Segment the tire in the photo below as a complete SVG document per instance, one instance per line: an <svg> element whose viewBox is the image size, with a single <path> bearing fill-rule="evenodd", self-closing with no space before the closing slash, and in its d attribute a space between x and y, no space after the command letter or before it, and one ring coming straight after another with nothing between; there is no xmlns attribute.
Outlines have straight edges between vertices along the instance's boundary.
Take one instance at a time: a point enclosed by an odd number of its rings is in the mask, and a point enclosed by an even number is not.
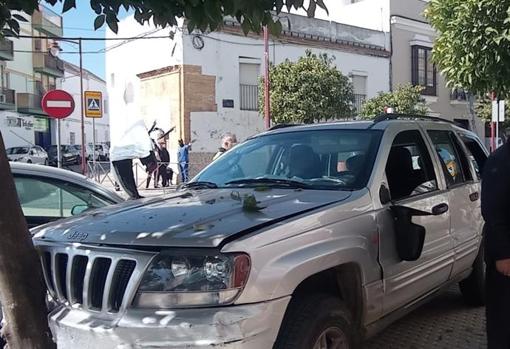
<svg viewBox="0 0 510 349"><path fill-rule="evenodd" d="M28 161L27 159L27 163L30 164L33 162L29 159Z"/></svg>
<svg viewBox="0 0 510 349"><path fill-rule="evenodd" d="M292 300L285 315L275 344L273 349L312 349L320 347L319 343L324 334L331 330L331 339L335 339L339 341L343 341L344 345L338 347L353 349L359 348L360 337L353 322L350 312L340 300L327 294L315 294L311 295L306 295ZM326 348L331 347L327 344Z"/></svg>
<svg viewBox="0 0 510 349"><path fill-rule="evenodd" d="M48 166L48 159L45 159L44 164L46 166Z"/></svg>
<svg viewBox="0 0 510 349"><path fill-rule="evenodd" d="M459 283L460 289L465 302L471 306L484 306L486 298L485 279L484 245L483 239L477 256L473 264L473 269L469 277Z"/></svg>

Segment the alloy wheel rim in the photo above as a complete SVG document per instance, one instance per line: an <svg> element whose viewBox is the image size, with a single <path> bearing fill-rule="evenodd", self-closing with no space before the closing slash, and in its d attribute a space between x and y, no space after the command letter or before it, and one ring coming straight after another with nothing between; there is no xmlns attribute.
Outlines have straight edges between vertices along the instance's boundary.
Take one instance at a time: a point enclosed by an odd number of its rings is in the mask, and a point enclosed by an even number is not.
<svg viewBox="0 0 510 349"><path fill-rule="evenodd" d="M340 328L334 327L330 327L323 331L317 339L312 349L349 349L348 339L344 332Z"/></svg>

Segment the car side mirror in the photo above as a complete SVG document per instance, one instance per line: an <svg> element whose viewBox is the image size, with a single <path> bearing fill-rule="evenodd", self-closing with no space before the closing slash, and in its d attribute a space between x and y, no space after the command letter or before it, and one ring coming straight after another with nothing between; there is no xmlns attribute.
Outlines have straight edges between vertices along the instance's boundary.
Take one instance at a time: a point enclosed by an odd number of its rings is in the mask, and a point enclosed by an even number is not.
<svg viewBox="0 0 510 349"><path fill-rule="evenodd" d="M76 205L72 207L71 211L71 215L73 216L78 215L84 212L89 209L89 206L87 205Z"/></svg>
<svg viewBox="0 0 510 349"><path fill-rule="evenodd" d="M389 189L385 186L387 185L382 184L379 190L379 194L380 200L382 205L385 205L391 202L391 195Z"/></svg>
<svg viewBox="0 0 510 349"><path fill-rule="evenodd" d="M397 252L400 258L405 261L415 261L419 259L422 253L423 249L426 231L425 227L416 224L412 222L412 216L418 216L433 215L430 213L417 210L403 206L392 206L391 208L394 218L394 226L396 237Z"/></svg>

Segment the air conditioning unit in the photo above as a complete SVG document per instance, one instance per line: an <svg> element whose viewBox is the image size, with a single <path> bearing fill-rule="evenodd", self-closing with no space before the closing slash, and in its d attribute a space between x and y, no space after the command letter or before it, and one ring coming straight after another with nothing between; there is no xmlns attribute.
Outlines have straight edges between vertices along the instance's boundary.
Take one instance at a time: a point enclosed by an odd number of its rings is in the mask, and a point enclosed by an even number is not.
<svg viewBox="0 0 510 349"><path fill-rule="evenodd" d="M5 103L6 101L6 95L4 94L0 94L0 103Z"/></svg>

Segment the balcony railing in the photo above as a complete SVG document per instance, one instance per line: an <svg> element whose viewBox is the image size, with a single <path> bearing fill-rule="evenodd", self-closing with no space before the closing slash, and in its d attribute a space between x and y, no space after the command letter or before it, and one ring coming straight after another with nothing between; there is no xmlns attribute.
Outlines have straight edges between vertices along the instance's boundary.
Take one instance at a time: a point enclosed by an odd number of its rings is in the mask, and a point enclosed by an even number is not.
<svg viewBox="0 0 510 349"><path fill-rule="evenodd" d="M453 101L459 101L464 102L468 100L468 94L465 90L461 89L454 89L450 94L450 100Z"/></svg>
<svg viewBox="0 0 510 349"><path fill-rule="evenodd" d="M32 24L34 28L50 36L56 36L61 37L63 34L62 17L44 6L40 5L39 7L39 11L34 11L32 18Z"/></svg>
<svg viewBox="0 0 510 349"><path fill-rule="evenodd" d="M41 105L42 95L29 93L17 93L17 108L18 112L23 113L29 114L46 115L43 111Z"/></svg>
<svg viewBox="0 0 510 349"><path fill-rule="evenodd" d="M3 110L11 110L15 109L15 90L4 88L0 88L0 109Z"/></svg>
<svg viewBox="0 0 510 349"><path fill-rule="evenodd" d="M366 100L366 95L364 94L354 94L354 103L353 105L355 112L356 115L359 115L361 111L363 105Z"/></svg>
<svg viewBox="0 0 510 349"><path fill-rule="evenodd" d="M258 109L258 85L248 85L240 84L240 110L257 111Z"/></svg>
<svg viewBox="0 0 510 349"><path fill-rule="evenodd" d="M13 60L14 58L13 42L11 40L4 38L0 38L0 60Z"/></svg>
<svg viewBox="0 0 510 349"><path fill-rule="evenodd" d="M39 52L41 53L34 53L33 57L33 63L35 71L43 73L57 77L64 77L64 65L63 61L55 57L54 57L47 53Z"/></svg>

